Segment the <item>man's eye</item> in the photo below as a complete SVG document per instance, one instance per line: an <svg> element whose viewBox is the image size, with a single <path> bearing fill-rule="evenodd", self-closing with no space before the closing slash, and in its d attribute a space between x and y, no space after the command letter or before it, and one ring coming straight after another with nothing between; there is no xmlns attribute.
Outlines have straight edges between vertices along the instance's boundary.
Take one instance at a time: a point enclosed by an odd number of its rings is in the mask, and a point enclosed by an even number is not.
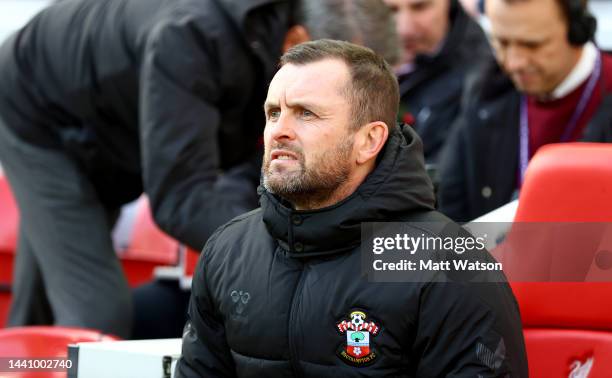
<svg viewBox="0 0 612 378"><path fill-rule="evenodd" d="M427 10L432 5L429 3L418 3L412 6L412 10L415 12L421 12Z"/></svg>
<svg viewBox="0 0 612 378"><path fill-rule="evenodd" d="M534 50L538 49L541 45L541 43L537 42L525 42L523 43L524 47L525 47L530 50Z"/></svg>
<svg viewBox="0 0 612 378"><path fill-rule="evenodd" d="M397 13L399 11L399 7L396 5L387 5L387 6L391 11L393 13Z"/></svg>
<svg viewBox="0 0 612 378"><path fill-rule="evenodd" d="M303 111L302 109L302 116L308 118L315 117L316 115L312 112L308 110L304 109Z"/></svg>
<svg viewBox="0 0 612 378"><path fill-rule="evenodd" d="M273 109L268 112L268 119L277 119L279 118L281 113L280 110Z"/></svg>
<svg viewBox="0 0 612 378"><path fill-rule="evenodd" d="M500 48L505 48L508 46L508 42L507 40L499 39L493 39L493 44Z"/></svg>

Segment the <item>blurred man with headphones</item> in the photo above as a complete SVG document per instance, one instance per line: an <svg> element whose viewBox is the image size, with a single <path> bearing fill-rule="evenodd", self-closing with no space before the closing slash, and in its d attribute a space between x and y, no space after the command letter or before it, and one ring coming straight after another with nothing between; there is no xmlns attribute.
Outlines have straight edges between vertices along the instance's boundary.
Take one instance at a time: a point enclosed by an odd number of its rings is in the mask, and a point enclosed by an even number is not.
<svg viewBox="0 0 612 378"><path fill-rule="evenodd" d="M485 9L491 23L491 42L497 60L470 82L464 110L442 156L440 178L439 209L455 220L469 220L492 210L508 202L515 197L520 189L529 160L541 146L551 143L579 141L612 142L612 56L601 51L592 43L597 21L588 13L585 0L486 0Z"/></svg>

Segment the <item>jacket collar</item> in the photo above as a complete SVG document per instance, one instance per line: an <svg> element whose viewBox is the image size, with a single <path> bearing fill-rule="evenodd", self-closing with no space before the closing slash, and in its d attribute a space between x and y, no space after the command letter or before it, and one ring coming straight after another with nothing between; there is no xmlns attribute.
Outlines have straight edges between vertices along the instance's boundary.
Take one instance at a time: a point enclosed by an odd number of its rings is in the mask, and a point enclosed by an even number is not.
<svg viewBox="0 0 612 378"><path fill-rule="evenodd" d="M372 222L398 221L411 212L433 210L434 204L434 197L432 184L425 170L421 141L410 126L402 126L401 132L397 130L391 134L377 166L353 194L341 202L326 208L309 211L298 211L293 209L284 201L268 192L260 185L263 219L269 233L292 257L307 257L333 254L353 249L359 246L361 238L361 222Z"/></svg>

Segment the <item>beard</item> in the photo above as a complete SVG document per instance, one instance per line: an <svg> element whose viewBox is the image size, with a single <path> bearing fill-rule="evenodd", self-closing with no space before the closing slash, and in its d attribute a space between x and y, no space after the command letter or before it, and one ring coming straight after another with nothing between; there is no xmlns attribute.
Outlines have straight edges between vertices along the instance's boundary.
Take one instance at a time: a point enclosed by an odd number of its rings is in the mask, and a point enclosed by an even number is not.
<svg viewBox="0 0 612 378"><path fill-rule="evenodd" d="M306 162L303 151L299 148L282 143L274 143L265 153L262 170L264 187L269 192L277 195L294 205L303 208L315 208L316 204L324 203L329 199L346 183L351 171L351 163L350 158L353 146L354 137L348 137L334 147L313 156ZM297 157L299 166L296 170L270 169L271 162L269 150L273 148L293 152Z"/></svg>

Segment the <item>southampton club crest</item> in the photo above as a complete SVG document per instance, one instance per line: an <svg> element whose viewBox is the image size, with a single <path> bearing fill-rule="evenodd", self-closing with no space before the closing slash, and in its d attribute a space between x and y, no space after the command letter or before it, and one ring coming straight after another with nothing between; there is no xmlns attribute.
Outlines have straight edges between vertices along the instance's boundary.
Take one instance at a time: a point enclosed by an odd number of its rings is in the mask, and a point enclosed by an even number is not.
<svg viewBox="0 0 612 378"><path fill-rule="evenodd" d="M346 363L355 366L365 366L370 364L377 358L377 354L370 344L370 338L376 336L380 330L379 326L373 321L369 319L364 311L355 310L350 313L350 317L337 323L337 328L341 335L346 334L346 344L341 344L336 354Z"/></svg>

